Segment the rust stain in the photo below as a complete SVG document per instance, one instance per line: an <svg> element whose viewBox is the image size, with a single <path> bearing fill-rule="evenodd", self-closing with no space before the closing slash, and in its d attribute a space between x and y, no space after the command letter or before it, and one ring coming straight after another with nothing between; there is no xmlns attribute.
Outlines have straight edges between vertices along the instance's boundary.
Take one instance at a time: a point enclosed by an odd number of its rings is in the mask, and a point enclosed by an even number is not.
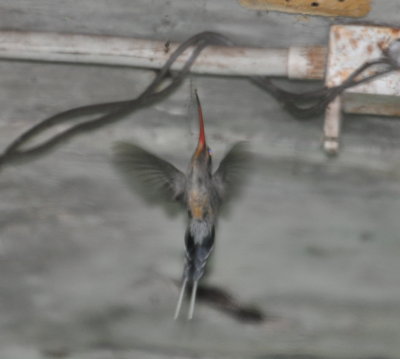
<svg viewBox="0 0 400 359"><path fill-rule="evenodd" d="M392 28L390 30L392 36L397 38L400 37L400 29L396 29Z"/></svg>
<svg viewBox="0 0 400 359"><path fill-rule="evenodd" d="M351 71L347 69L344 69L340 71L337 74L341 79L343 81L347 79L352 72Z"/></svg>
<svg viewBox="0 0 400 359"><path fill-rule="evenodd" d="M336 28L335 27L332 31L334 32L334 36L336 41L339 41L341 38L340 30Z"/></svg>
<svg viewBox="0 0 400 359"><path fill-rule="evenodd" d="M342 26L338 28L338 31L340 31L342 36L346 38L352 37L353 36L353 32L351 28L351 26L347 27L344 27Z"/></svg>
<svg viewBox="0 0 400 359"><path fill-rule="evenodd" d="M385 36L382 40L377 43L378 46L382 52L386 52L387 51L389 47L392 42L392 41L396 40L396 39L390 36Z"/></svg>
<svg viewBox="0 0 400 359"><path fill-rule="evenodd" d="M324 47L314 46L316 47L311 47L307 50L306 55L307 60L308 64L308 75L307 73L308 78L317 79L324 78L327 60L327 49Z"/></svg>
<svg viewBox="0 0 400 359"><path fill-rule="evenodd" d="M388 40L386 39L384 40L382 40L377 43L377 44L381 51L385 51L388 47Z"/></svg>
<svg viewBox="0 0 400 359"><path fill-rule="evenodd" d="M354 49L358 48L358 40L354 38L352 38L349 40L351 47L352 45L353 50Z"/></svg>

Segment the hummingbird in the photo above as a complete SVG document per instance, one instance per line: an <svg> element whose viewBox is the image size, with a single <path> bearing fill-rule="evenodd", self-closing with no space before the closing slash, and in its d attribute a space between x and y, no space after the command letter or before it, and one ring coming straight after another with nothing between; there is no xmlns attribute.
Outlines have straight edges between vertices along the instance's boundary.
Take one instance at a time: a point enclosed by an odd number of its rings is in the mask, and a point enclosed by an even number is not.
<svg viewBox="0 0 400 359"><path fill-rule="evenodd" d="M198 143L185 172L178 169L170 163L134 144L127 142L117 142L114 146L116 164L129 176L135 176L147 187L152 191L165 194L170 199L181 203L187 212L187 225L184 238L185 250L185 256L181 287L176 307L174 318L178 318L187 286L191 288L191 292L188 316L189 320L193 318L198 283L205 273L206 265L214 246L217 221L221 206L224 203L236 193L243 180L250 157L245 141L234 144L222 159L217 169L213 173L212 153L206 141L203 113L198 94L195 90L195 96L197 107L199 127Z"/></svg>

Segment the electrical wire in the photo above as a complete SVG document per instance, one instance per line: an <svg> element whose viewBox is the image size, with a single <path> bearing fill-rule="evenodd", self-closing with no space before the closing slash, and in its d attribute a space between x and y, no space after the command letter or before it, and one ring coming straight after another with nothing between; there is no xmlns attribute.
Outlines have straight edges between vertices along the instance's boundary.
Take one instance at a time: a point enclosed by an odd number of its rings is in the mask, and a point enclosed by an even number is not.
<svg viewBox="0 0 400 359"><path fill-rule="evenodd" d="M47 153L58 145L79 134L92 131L122 119L139 108L153 104L167 97L179 87L189 72L191 67L204 48L211 45L235 46L234 42L221 34L207 31L195 35L184 42L173 52L152 82L148 86L138 97L130 100L102 103L74 108L54 115L41 121L24 132L8 145L0 156L0 166L23 160L28 160ZM399 69L398 60L391 58L390 53L383 51L382 58L365 63L352 73L341 85L329 88L323 87L317 90L295 93L282 89L274 84L270 78L253 76L248 79L283 104L284 108L299 119L310 119L324 112L328 104L347 89L361 84ZM99 115L101 116L72 125L61 133L56 134L39 144L27 148L23 148L29 141L51 128L62 123L77 119L89 115ZM192 53L180 71L172 72L171 67L178 58L191 47L193 47ZM363 77L359 78L366 70L377 65L385 65L385 68Z"/></svg>

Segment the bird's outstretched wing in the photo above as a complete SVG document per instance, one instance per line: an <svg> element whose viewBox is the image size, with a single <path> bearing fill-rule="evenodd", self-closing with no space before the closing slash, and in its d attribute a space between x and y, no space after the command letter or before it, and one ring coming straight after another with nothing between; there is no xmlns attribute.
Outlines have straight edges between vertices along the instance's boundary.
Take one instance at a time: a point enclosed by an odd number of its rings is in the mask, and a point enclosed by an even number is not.
<svg viewBox="0 0 400 359"><path fill-rule="evenodd" d="M243 182L250 167L251 159L251 155L247 148L246 142L238 142L232 146L232 147L226 154L220 163L218 168L213 175L213 182L221 201L229 200L238 190L240 186Z"/></svg>
<svg viewBox="0 0 400 359"><path fill-rule="evenodd" d="M126 175L129 180L139 180L148 192L164 195L169 199L173 199L177 201L182 202L184 198L186 178L184 174L174 166L168 162L158 157L136 145L128 142L118 142L113 146L114 154L114 164Z"/></svg>

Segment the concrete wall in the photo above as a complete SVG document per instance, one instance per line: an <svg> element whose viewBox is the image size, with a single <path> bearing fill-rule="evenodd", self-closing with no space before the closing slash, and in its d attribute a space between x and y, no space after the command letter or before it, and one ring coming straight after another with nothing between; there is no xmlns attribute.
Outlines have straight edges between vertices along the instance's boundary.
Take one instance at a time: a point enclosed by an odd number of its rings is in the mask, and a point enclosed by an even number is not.
<svg viewBox="0 0 400 359"><path fill-rule="evenodd" d="M191 80L202 98L209 141L217 160L234 140L248 139L256 156L256 166L240 198L221 219L208 283L230 292L243 305L251 304L266 314L263 323L244 323L205 303L199 302L193 323L171 320L179 289L174 281L180 277L183 253L184 214L171 216L161 207L149 205L137 192L131 191L110 164L112 142L129 138L184 168L197 139L189 119L189 81L166 101L139 111L118 124L74 139L46 157L24 164L3 168L0 176L0 358L63 358L289 358L301 355L328 358L400 357L400 249L399 120L347 115L344 124L343 149L339 158L328 161L320 151L322 118L299 123L273 100L243 79L195 77ZM0 2L0 29L6 29L116 35L178 41L203 30L220 31L243 45L263 47L326 44L329 24L346 21L245 10L232 0L190 2L179 0L166 1L88 0L75 1L15 0ZM77 105L135 97L154 76L152 70L5 61L0 62L0 149L19 133L46 116ZM400 12L398 0L376 1L368 21L397 24Z"/></svg>

